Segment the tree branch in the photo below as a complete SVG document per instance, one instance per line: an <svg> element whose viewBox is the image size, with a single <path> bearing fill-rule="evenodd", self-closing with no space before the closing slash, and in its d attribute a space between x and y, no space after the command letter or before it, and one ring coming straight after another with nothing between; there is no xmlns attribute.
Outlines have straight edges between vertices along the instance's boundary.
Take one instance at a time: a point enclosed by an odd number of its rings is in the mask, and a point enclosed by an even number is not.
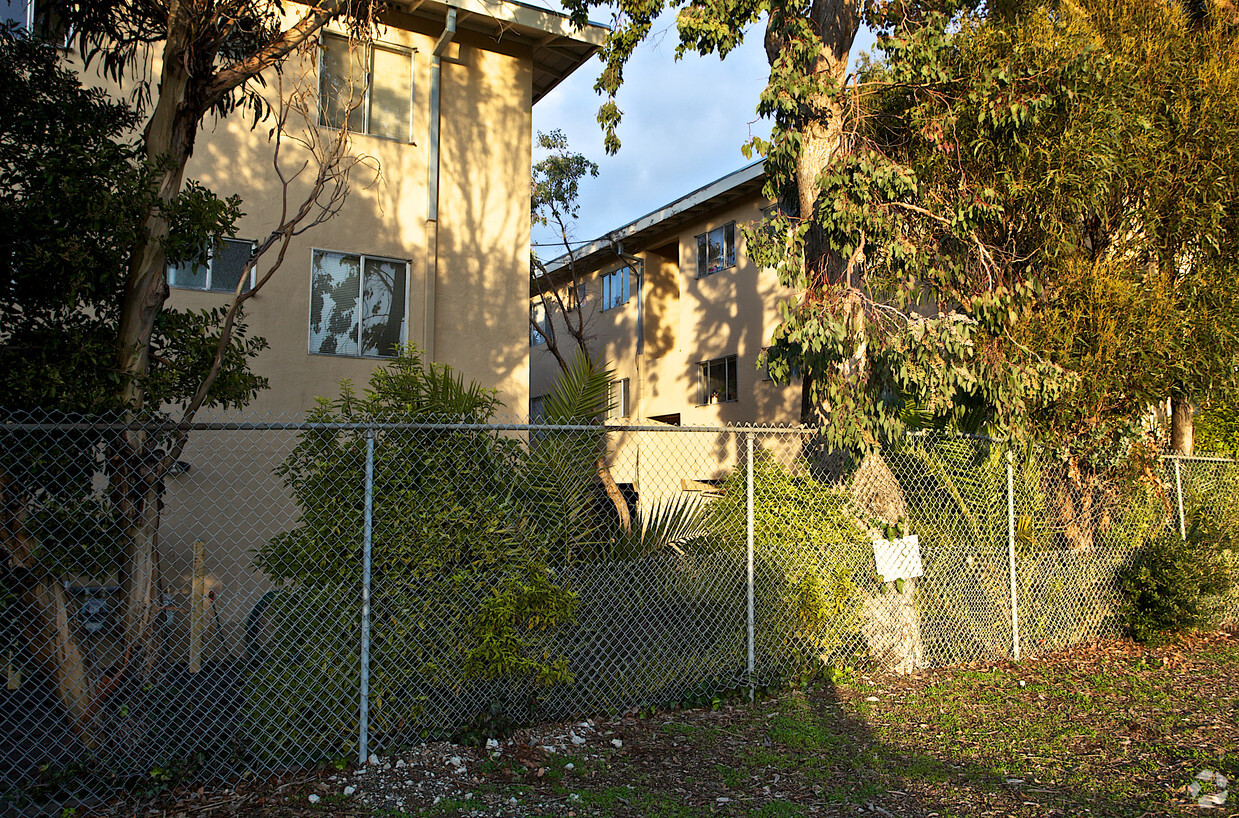
<svg viewBox="0 0 1239 818"><path fill-rule="evenodd" d="M218 378L241 311L245 302L257 295L281 267L293 238L337 215L348 194L350 173L359 165L370 165L378 169L369 156L351 154L351 138L347 128L341 128L329 141L324 141L314 123L313 91L299 85L285 96L282 78L278 86L281 102L280 114L273 134L274 144L272 162L275 174L281 183L281 221L255 249L245 267L227 310L212 365L185 409L177 432L176 441L161 465L162 472L176 462L187 440L188 426L209 397L211 389ZM312 154L290 177L280 161L285 137L301 145ZM312 161L317 163L317 172L309 191L290 215L290 188ZM260 259L274 247L277 255L265 272L249 290L244 289ZM297 114L309 136L302 138L288 135L290 114Z"/></svg>

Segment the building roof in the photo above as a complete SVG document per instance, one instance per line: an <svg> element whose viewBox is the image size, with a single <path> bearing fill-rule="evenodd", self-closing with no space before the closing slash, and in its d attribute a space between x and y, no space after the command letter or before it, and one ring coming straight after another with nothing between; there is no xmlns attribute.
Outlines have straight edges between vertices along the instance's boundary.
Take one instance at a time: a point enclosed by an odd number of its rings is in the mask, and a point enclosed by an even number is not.
<svg viewBox="0 0 1239 818"><path fill-rule="evenodd" d="M582 29L577 29L566 15L513 0L411 0L403 9L414 16L441 21L446 17L449 8L457 8L457 30L472 31L501 40L513 41L529 46L533 54L533 102L537 102L599 50L610 30L605 26L592 22Z"/></svg>
<svg viewBox="0 0 1239 818"><path fill-rule="evenodd" d="M580 268L591 269L614 259L617 245L622 245L624 252L634 253L646 248L663 237L687 224L698 220L704 215L760 193L766 178L763 161L759 160L677 199L574 250L571 255ZM547 270L553 276L567 268L570 258L565 254L548 263Z"/></svg>

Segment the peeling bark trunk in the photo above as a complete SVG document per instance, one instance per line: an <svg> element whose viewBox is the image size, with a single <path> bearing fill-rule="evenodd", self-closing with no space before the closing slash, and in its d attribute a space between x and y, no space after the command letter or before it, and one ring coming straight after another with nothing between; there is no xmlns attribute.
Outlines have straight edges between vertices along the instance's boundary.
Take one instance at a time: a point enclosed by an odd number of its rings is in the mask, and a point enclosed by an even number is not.
<svg viewBox="0 0 1239 818"><path fill-rule="evenodd" d="M21 497L15 496L11 481L7 475L0 475L0 544L12 566L26 573L20 591L21 604L24 609L23 628L27 644L39 670L52 681L59 701L69 717L72 729L89 747L94 745L94 737L90 725L94 692L92 681L88 673L84 656L71 629L69 599L63 585L36 563L37 546L25 529L25 508Z"/></svg>
<svg viewBox="0 0 1239 818"><path fill-rule="evenodd" d="M21 597L27 612L26 623L26 637L38 667L54 684L59 702L68 714L74 733L90 748L96 744L92 722L93 718L94 686L87 669L84 654L71 630L68 594L61 583L50 577L39 577Z"/></svg>
<svg viewBox="0 0 1239 818"><path fill-rule="evenodd" d="M156 541L159 522L159 459L152 451L147 433L128 430L114 445L109 489L124 522L124 549L118 574L123 596L122 624L127 654L140 660L140 666L150 669L156 659L151 621L156 604ZM170 231L165 217L156 207L148 214L142 235L132 252L120 318L117 345L117 366L124 379L121 396L133 419L141 415L145 402L143 379L149 370L151 344L155 323L169 295L162 242ZM169 37L164 46L158 98L144 132L147 159L164 163L157 193L161 202L171 202L180 192L203 109L201 83L193 81L193 54L188 38L191 28L176 18L169 25ZM173 18L185 11L173 4Z"/></svg>
<svg viewBox="0 0 1239 818"><path fill-rule="evenodd" d="M142 508L137 518L126 529L124 559L119 579L124 601L123 627L126 647L135 655L141 657L143 665L148 669L152 668L156 658L152 620L157 598L157 571L156 548L159 521L158 500L152 488L143 499Z"/></svg>
<svg viewBox="0 0 1239 818"><path fill-rule="evenodd" d="M1194 406L1187 400L1180 398L1171 398L1171 446L1173 453L1190 456L1194 450Z"/></svg>
<svg viewBox="0 0 1239 818"><path fill-rule="evenodd" d="M796 193L800 218L811 221L804 242L804 259L806 298L811 298L830 284L840 283L845 270L842 258L832 250L825 234L814 219L821 190L817 180L821 173L845 147L844 140L844 112L838 98L820 93L804 101L797 128L800 146L795 169ZM860 24L860 0L814 0L806 13L812 28L821 40L821 49L812 71L816 76L830 79L841 86L845 78L850 51ZM787 45L779 28L781 22L772 16L766 31L765 46L769 63L773 67ZM813 378L807 373L802 382L802 423L812 424L819 413L812 397ZM858 350L864 351L860 339L855 339Z"/></svg>
<svg viewBox="0 0 1239 818"><path fill-rule="evenodd" d="M118 368L125 380L122 389L122 399L135 413L143 408L144 398L141 379L149 369L150 344L156 319L169 294L165 272L165 257L162 242L168 235L169 225L160 212L153 210L146 219L144 233L133 250L126 282L117 341ZM185 61L186 45L169 39L164 51L158 99L144 133L147 159L167 162L159 182L158 196L161 201L170 203L181 191L185 167L192 152L199 114L189 100L191 76Z"/></svg>
<svg viewBox="0 0 1239 818"><path fill-rule="evenodd" d="M625 534L631 533L632 524L631 516L627 501L614 479L605 460L606 456L605 451L597 457L596 470L604 488L606 495L613 505L618 516L621 530Z"/></svg>

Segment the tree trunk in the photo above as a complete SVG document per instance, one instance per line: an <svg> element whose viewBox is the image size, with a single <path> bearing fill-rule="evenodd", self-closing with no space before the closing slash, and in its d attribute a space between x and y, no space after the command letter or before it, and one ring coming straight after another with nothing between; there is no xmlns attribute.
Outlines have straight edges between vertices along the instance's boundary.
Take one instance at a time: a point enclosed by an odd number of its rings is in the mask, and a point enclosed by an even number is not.
<svg viewBox="0 0 1239 818"><path fill-rule="evenodd" d="M118 369L125 379L122 389L123 402L136 413L143 408L142 378L149 369L150 344L156 319L169 294L165 272L165 256L162 243L169 233L168 223L157 209L147 215L144 233L135 245L126 282L118 334ZM184 47L169 39L164 51L158 99L144 133L147 159L165 163L158 190L158 200L170 203L181 191L185 167L192 151L198 116L188 105L191 77L184 58Z"/></svg>
<svg viewBox="0 0 1239 818"><path fill-rule="evenodd" d="M24 573L20 588L23 626L27 643L38 668L52 681L59 701L69 717L74 732L89 746L93 746L93 735L89 727L93 697L93 686L87 671L85 658L71 629L69 600L65 587L36 562L37 545L25 530L26 511L22 497L15 495L12 479L0 473L0 545L12 566Z"/></svg>
<svg viewBox="0 0 1239 818"><path fill-rule="evenodd" d="M149 668L155 657L151 619L156 601L156 539L159 521L159 459L146 432L125 431L114 444L109 489L124 522L124 550L118 574L123 596L122 619L127 652ZM133 420L141 415L145 402L143 380L149 370L151 341L157 318L169 294L162 242L169 234L169 224L157 208L147 215L144 232L131 256L118 333L117 366L124 379L121 396ZM143 135L148 160L164 163L157 198L162 202L171 202L181 191L185 167L191 155L200 115L186 41L189 27L172 23L164 49L158 97Z"/></svg>
<svg viewBox="0 0 1239 818"><path fill-rule="evenodd" d="M1189 456L1193 454L1194 448L1194 407L1189 400L1172 396L1171 401L1171 443L1172 453Z"/></svg>
<svg viewBox="0 0 1239 818"><path fill-rule="evenodd" d="M126 526L123 562L119 578L123 599L123 628L127 649L135 656L140 657L147 669L152 666L156 656L152 626L157 594L156 547L159 522L159 503L157 488L147 488L142 499L135 518Z"/></svg>
<svg viewBox="0 0 1239 818"><path fill-rule="evenodd" d="M800 218L810 220L810 227L805 236L804 253L806 300L811 300L829 284L839 283L844 270L842 259L830 246L827 237L815 218L821 189L817 178L844 147L844 114L840 100L830 94L818 94L804 101L800 118L794 127L799 133L799 148L795 171L796 194ZM809 23L822 41L814 70L816 76L831 79L840 87L845 79L850 51L860 24L859 0L814 0L808 11ZM795 47L784 39L781 20L772 14L767 28L765 45L769 63L774 66L785 48ZM802 423L813 424L820 413L811 395L814 379L811 372L805 371L802 383Z"/></svg>
<svg viewBox="0 0 1239 818"><path fill-rule="evenodd" d="M42 576L42 572L36 568L34 581L21 597L26 610L25 625L27 643L31 648L37 667L53 682L59 702L69 717L73 732L89 747L95 746L96 742L92 727L94 686L87 669L84 654L71 630L68 594L61 583L54 578Z"/></svg>
<svg viewBox="0 0 1239 818"><path fill-rule="evenodd" d="M595 464L597 472L604 488L604 492L614 506L619 522L621 531L626 534L631 532L632 524L631 516L627 501L617 484L606 462L605 439L604 435L603 451L599 456Z"/></svg>

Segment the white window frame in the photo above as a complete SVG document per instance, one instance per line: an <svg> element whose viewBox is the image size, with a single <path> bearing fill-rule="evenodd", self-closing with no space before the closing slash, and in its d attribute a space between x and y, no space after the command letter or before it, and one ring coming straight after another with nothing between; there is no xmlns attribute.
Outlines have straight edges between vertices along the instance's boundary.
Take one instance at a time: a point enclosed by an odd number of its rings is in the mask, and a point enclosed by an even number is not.
<svg viewBox="0 0 1239 818"><path fill-rule="evenodd" d="M362 99L358 105L362 115L362 128L356 133L405 144L413 144L413 130L415 106L416 70L416 59L417 49L384 41L365 43L366 52L364 62L366 69ZM372 100L372 78L374 71L374 52L376 48L406 55L409 60L409 107L406 138L394 137L370 132ZM327 121L324 100L323 82L325 74L325 42L330 39L349 43L349 37L334 31L324 31L321 36L318 58L318 126L326 128L338 128L335 123Z"/></svg>
<svg viewBox="0 0 1239 818"><path fill-rule="evenodd" d="M608 406L605 416L608 420L626 419L630 417L630 379L626 377L610 382L608 390Z"/></svg>
<svg viewBox="0 0 1239 818"><path fill-rule="evenodd" d="M530 304L530 311L531 323L529 328L530 334L530 346L534 347L546 344L550 333L550 314L545 303L536 302Z"/></svg>
<svg viewBox="0 0 1239 818"><path fill-rule="evenodd" d="M204 286L200 287L174 283L173 278L174 274L182 265L166 265L165 272L169 287L188 291L230 293L236 292L234 288L216 288L211 286L215 268L214 262L215 258L214 247L208 249L206 265L206 273ZM228 243L249 245L251 256L257 248L257 241L228 238L221 238L222 242ZM248 285L242 292L252 289L256 283L256 265L252 265L249 271L248 278ZM186 266L193 262L184 262Z"/></svg>
<svg viewBox="0 0 1239 818"><path fill-rule="evenodd" d="M733 220L696 236L697 244L697 278L703 278L737 266L737 255L736 222ZM720 235L720 243L722 247L722 265L714 269L709 269L708 251L710 240L716 233ZM728 233L730 233L730 242L728 242Z"/></svg>
<svg viewBox="0 0 1239 818"><path fill-rule="evenodd" d="M43 5L36 0L23 0L24 12L21 19L9 18L18 23L18 29L32 35L48 34L48 31L40 32L36 29L37 18L39 11L38 6ZM72 49L73 30L66 25L58 38L49 38L51 42L61 49ZM14 4L7 7L11 10ZM52 22L49 17L48 23ZM7 0L0 0L1 3Z"/></svg>
<svg viewBox="0 0 1239 818"><path fill-rule="evenodd" d="M630 269L626 266L612 271L600 274L602 299L601 300L601 310L605 311L623 306L630 300ZM619 293L615 292L618 285Z"/></svg>
<svg viewBox="0 0 1239 818"><path fill-rule="evenodd" d="M733 354L698 363L698 406L737 402L739 394L737 355ZM723 394L716 397L712 394L707 394L710 373L711 369L720 365L723 369L723 379L725 388L728 380L732 380L732 390L726 390L732 397Z"/></svg>
<svg viewBox="0 0 1239 818"><path fill-rule="evenodd" d="M410 291L412 276L412 260L394 257L317 247L312 247L311 252L310 276L308 281L310 290L306 316L307 340L307 354L334 358L343 358L373 360L391 360L396 355L362 354L361 334L363 323L361 315L357 318L358 334L356 341L359 352L355 354L335 353L336 352L323 353L309 348L310 340L309 328L313 319L313 298L314 294L313 267L315 255L319 253L354 256L359 259L361 278L359 285L363 292L365 284L365 264L367 260L390 262L404 265L405 273L405 297L401 324L400 345L408 344L409 307Z"/></svg>

